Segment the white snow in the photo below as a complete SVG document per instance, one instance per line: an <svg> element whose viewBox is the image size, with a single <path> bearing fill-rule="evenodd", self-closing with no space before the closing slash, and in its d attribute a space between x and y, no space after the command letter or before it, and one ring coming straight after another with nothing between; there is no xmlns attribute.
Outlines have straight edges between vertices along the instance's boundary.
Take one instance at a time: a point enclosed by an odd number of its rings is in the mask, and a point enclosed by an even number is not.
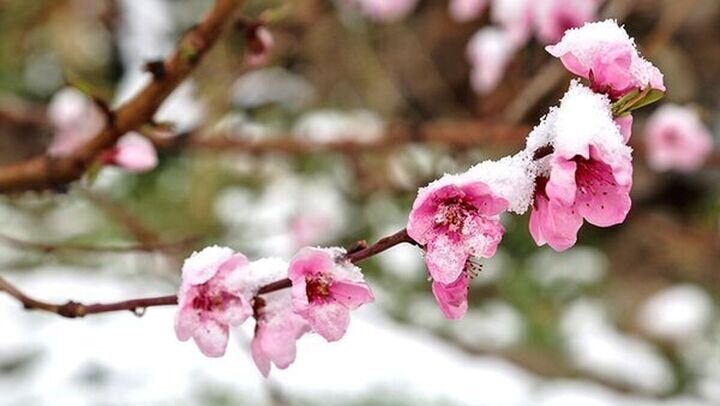
<svg viewBox="0 0 720 406"><path fill-rule="evenodd" d="M489 186L494 193L508 201L508 210L517 214L523 214L528 208L532 201L534 192L537 167L531 154L525 151L521 151L515 155L503 158L497 161L484 161L472 167L467 173L467 178L483 182Z"/></svg>
<svg viewBox="0 0 720 406"><path fill-rule="evenodd" d="M316 143L327 143L345 141L368 143L382 139L385 128L385 124L377 114L367 110L359 110L343 111L328 109L310 111L302 115L294 126L292 132L298 137Z"/></svg>
<svg viewBox="0 0 720 406"><path fill-rule="evenodd" d="M530 275L544 287L551 287L563 284L567 284L583 286L591 285L600 281L607 272L608 260L603 252L595 248L584 246L576 246L566 252L558 253L550 249L539 249L529 260Z"/></svg>
<svg viewBox="0 0 720 406"><path fill-rule="evenodd" d="M662 393L670 389L673 382L673 376L671 366L650 344L637 338L621 334L611 325L599 304L586 300L581 300L570 306L565 312L561 326L568 356L577 367L611 381L629 385L644 391L654 393Z"/></svg>
<svg viewBox="0 0 720 406"><path fill-rule="evenodd" d="M696 337L707 331L714 317L714 312L712 298L702 289L692 284L680 284L665 289L656 293L645 302L640 309L638 316L639 323L642 328L655 336L679 342L683 342Z"/></svg>
<svg viewBox="0 0 720 406"><path fill-rule="evenodd" d="M231 99L237 106L245 108L254 108L268 104L277 103L291 110L299 110L311 104L316 98L316 91L312 84L305 78L282 68L272 67L249 72L238 78L230 89Z"/></svg>

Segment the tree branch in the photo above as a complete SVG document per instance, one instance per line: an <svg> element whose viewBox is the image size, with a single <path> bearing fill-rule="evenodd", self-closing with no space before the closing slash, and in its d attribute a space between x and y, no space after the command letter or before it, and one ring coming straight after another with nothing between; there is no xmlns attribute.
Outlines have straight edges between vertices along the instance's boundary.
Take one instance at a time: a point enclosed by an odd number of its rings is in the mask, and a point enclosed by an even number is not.
<svg viewBox="0 0 720 406"><path fill-rule="evenodd" d="M0 291L4 291L21 303L26 310L39 310L60 315L67 318L77 318L92 314L122 311L129 311L141 316L148 307L177 305L179 298L175 295L135 299L109 303L86 304L70 301L64 304L55 304L37 300L25 294L5 279L0 276ZM392 247L404 243L417 244L407 234L406 230L404 229L394 234L381 239L376 243L372 245L348 254L347 259L354 263L362 261L387 250ZM290 279L284 278L261 287L256 295L262 295L292 287Z"/></svg>
<svg viewBox="0 0 720 406"><path fill-rule="evenodd" d="M162 103L182 81L186 79L219 38L221 33L231 21L235 11L241 4L243 0L217 0L214 6L202 22L188 31L181 40L176 50L164 63L164 75L155 78L139 93L116 110L110 112L105 128L70 156L61 158L44 155L25 161L0 168L0 193L50 189L57 188L80 178L93 163L102 151L114 145L121 136L130 131L138 129L142 125L150 121Z"/></svg>

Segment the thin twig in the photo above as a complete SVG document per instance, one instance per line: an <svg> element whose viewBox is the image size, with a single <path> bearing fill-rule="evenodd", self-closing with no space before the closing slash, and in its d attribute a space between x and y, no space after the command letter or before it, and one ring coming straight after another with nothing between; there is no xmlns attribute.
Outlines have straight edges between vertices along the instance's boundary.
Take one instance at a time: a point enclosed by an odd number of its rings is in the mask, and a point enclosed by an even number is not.
<svg viewBox="0 0 720 406"><path fill-rule="evenodd" d="M79 302L69 301L64 304L54 304L37 300L25 294L5 279L0 276L0 291L4 291L20 302L27 310L39 310L56 314L68 318L77 318L92 314L122 311L130 311L141 316L148 307L175 305L178 303L178 297L174 295L135 299L117 302L91 304L87 305ZM346 258L354 263L359 262L378 254L394 246L404 243L415 243L407 234L404 229L388 237L381 239L373 245L349 254ZM263 295L291 287L293 283L286 278L262 286L258 291L257 295Z"/></svg>

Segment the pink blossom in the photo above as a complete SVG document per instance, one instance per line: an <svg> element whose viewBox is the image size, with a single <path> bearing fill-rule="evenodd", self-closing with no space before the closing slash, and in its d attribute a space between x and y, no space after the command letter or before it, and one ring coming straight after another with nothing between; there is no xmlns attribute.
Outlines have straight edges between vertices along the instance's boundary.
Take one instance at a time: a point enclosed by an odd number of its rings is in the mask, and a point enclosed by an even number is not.
<svg viewBox="0 0 720 406"><path fill-rule="evenodd" d="M420 244L424 245L427 252L425 262L434 281L445 284L450 284L456 281L463 271L470 256L487 258L493 256L505 231L499 220L499 214L507 209L508 201L495 195L486 184L461 175L447 175L420 190L411 210L407 231L410 237Z"/></svg>
<svg viewBox="0 0 720 406"><path fill-rule="evenodd" d="M566 30L582 26L585 23L591 21L595 18L599 4L603 0L575 0L571 1L561 0L534 1L533 18L539 41L545 44L549 44L559 42Z"/></svg>
<svg viewBox="0 0 720 406"><path fill-rule="evenodd" d="M153 144L144 136L136 132L130 132L120 138L115 147L108 150L103 154L103 163L118 166L130 172L140 173L149 171L155 168L158 162L157 152Z"/></svg>
<svg viewBox="0 0 720 406"><path fill-rule="evenodd" d="M530 232L539 245L548 244L557 251L565 250L575 244L577 233L584 219L595 226L606 227L623 222L631 206L629 194L632 184L632 163L631 150L625 143L626 136L621 133L621 126L613 118L609 99L604 95L595 93L590 89L574 81L559 105L543 122L543 131L551 136L554 153L540 162L542 174L536 182L535 197L530 222Z"/></svg>
<svg viewBox="0 0 720 406"><path fill-rule="evenodd" d="M414 9L418 1L419 0L349 0L358 6L365 15L376 21L386 23L398 21L410 14Z"/></svg>
<svg viewBox="0 0 720 406"><path fill-rule="evenodd" d="M529 39L532 32L533 4L538 0L493 0L490 9L490 18L493 23L498 24L516 46L523 44Z"/></svg>
<svg viewBox="0 0 720 406"><path fill-rule="evenodd" d="M633 172L629 153L623 167L615 170L608 164L608 159L595 146L590 146L588 156L577 155L570 157L560 154L552 158L550 178L539 180L530 221L530 231L538 246L546 243L556 250L561 251L573 246L583 219L596 226L607 227L622 223L630 210L631 202L629 195L632 184L631 178L626 180L626 174Z"/></svg>
<svg viewBox="0 0 720 406"><path fill-rule="evenodd" d="M256 365L265 378L269 375L272 362L277 368L284 369L294 362L296 357L296 341L311 329L305 319L292 311L292 299L290 290L286 289L274 292L255 299L255 314L256 322L255 333L251 343L251 354Z"/></svg>
<svg viewBox="0 0 720 406"><path fill-rule="evenodd" d="M339 249L324 249L305 247L293 259L290 264L289 277L292 283L293 310L308 321L313 330L329 341L339 340L346 332L350 319L350 311L374 300L373 294L364 281L361 270L344 258L344 251Z"/></svg>
<svg viewBox="0 0 720 406"><path fill-rule="evenodd" d="M248 63L252 66L257 66L264 65L269 59L274 43L274 38L270 30L266 27L262 25L255 25L248 28L246 35L249 53Z"/></svg>
<svg viewBox="0 0 720 406"><path fill-rule="evenodd" d="M691 108L668 104L659 108L650 118L645 128L648 160L649 165L654 169L659 171L674 170L689 172L700 168L713 149L713 137L709 130L702 123L696 111Z"/></svg>
<svg viewBox="0 0 720 406"><path fill-rule="evenodd" d="M663 75L657 68L639 55L632 38L612 19L600 22L588 23L579 28L572 29L566 32L559 43L546 47L547 51L554 56L560 58L562 63L569 71L590 81L593 88L596 92L608 94L613 100L617 99L634 90L651 88L664 91Z"/></svg>
<svg viewBox="0 0 720 406"><path fill-rule="evenodd" d="M449 4L449 11L452 18L459 22L466 22L477 18L484 10L487 6L489 0L451 0Z"/></svg>
<svg viewBox="0 0 720 406"><path fill-rule="evenodd" d="M77 89L68 87L61 90L54 95L48 106L48 117L54 129L53 139L48 151L50 155L61 157L70 155L74 152L103 128L105 124L104 115L91 99Z"/></svg>
<svg viewBox="0 0 720 406"><path fill-rule="evenodd" d="M463 271L456 280L448 284L444 284L436 281L432 282L432 290L437 302L443 314L447 319L454 320L462 318L466 313L468 306L467 300L470 283L470 276L467 271Z"/></svg>
<svg viewBox="0 0 720 406"><path fill-rule="evenodd" d="M234 273L238 272L249 263L245 257L229 248L212 246L195 253L185 261L182 270L182 283L178 296L178 308L175 321L175 329L178 339L185 342L192 337L203 354L210 357L219 357L224 355L228 340L229 326L241 325L252 313L252 309L247 299L239 293L239 288L234 282Z"/></svg>
<svg viewBox="0 0 720 406"><path fill-rule="evenodd" d="M471 83L475 91L479 94L486 94L495 89L502 78L507 66L516 50L516 45L509 35L505 31L493 27L480 29L471 39L467 48L467 56L472 68L471 75Z"/></svg>

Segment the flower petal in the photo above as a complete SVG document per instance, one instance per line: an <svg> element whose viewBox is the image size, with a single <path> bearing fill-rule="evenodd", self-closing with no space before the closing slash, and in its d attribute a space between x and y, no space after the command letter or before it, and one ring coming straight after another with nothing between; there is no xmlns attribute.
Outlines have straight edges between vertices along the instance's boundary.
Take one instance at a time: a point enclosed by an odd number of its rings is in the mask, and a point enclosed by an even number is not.
<svg viewBox="0 0 720 406"><path fill-rule="evenodd" d="M220 357L224 355L227 346L229 334L229 329L227 325L224 325L213 319L207 319L202 322L200 326L194 330L193 337L198 347L202 353L209 357Z"/></svg>
<svg viewBox="0 0 720 406"><path fill-rule="evenodd" d="M464 269L468 254L465 250L462 241L454 241L444 234L440 234L426 246L427 254L426 252L425 261L429 272L433 279L442 283L450 283L457 279L457 278Z"/></svg>

